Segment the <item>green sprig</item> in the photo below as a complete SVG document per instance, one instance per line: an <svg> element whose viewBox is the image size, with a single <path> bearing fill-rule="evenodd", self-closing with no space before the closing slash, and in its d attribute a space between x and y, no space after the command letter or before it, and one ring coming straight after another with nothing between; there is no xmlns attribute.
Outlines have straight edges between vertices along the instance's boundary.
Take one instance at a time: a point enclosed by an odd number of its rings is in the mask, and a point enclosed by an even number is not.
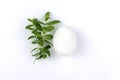
<svg viewBox="0 0 120 80"><path fill-rule="evenodd" d="M26 28L27 29L31 31L32 35L28 37L28 40L32 40L32 44L36 44L38 46L36 47L30 51L35 53L33 54L31 55L34 56L36 61L37 60L44 58L42 59L44 59L51 56L50 49L52 48L53 44L52 45L51 41L53 38L53 34L51 33L50 32L54 30L56 28L53 26L57 24L61 22L58 20L49 21L50 17L50 12L46 12L44 16L44 21L41 21L36 18L30 19L27 20L32 24L27 25ZM49 35L48 33L49 32Z"/></svg>

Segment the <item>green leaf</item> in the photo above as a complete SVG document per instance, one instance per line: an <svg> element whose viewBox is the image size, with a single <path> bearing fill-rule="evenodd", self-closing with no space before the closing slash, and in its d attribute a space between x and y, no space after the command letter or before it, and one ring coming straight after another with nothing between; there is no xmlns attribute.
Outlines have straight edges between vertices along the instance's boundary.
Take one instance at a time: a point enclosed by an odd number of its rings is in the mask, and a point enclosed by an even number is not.
<svg viewBox="0 0 120 80"><path fill-rule="evenodd" d="M37 60L43 58L44 56L44 52L39 51L41 52L37 53L40 55L36 56L36 58Z"/></svg>
<svg viewBox="0 0 120 80"><path fill-rule="evenodd" d="M34 30L33 25L28 25L27 24L26 29L33 30Z"/></svg>
<svg viewBox="0 0 120 80"><path fill-rule="evenodd" d="M44 54L43 57L44 59L48 56Z"/></svg>
<svg viewBox="0 0 120 80"><path fill-rule="evenodd" d="M44 26L42 29L43 34L47 33L46 32L46 30Z"/></svg>
<svg viewBox="0 0 120 80"><path fill-rule="evenodd" d="M37 48L35 48L31 50L31 52L35 51Z"/></svg>
<svg viewBox="0 0 120 80"><path fill-rule="evenodd" d="M47 23L47 25L52 25L60 23L60 21L58 20L54 20L52 21Z"/></svg>
<svg viewBox="0 0 120 80"><path fill-rule="evenodd" d="M28 19L29 22L35 23L35 22L45 25L45 23L42 23L44 22L37 20L39 19L34 18L32 19Z"/></svg>
<svg viewBox="0 0 120 80"><path fill-rule="evenodd" d="M31 19L26 19L30 22L33 22L35 20Z"/></svg>
<svg viewBox="0 0 120 80"><path fill-rule="evenodd" d="M46 12L45 15L45 21L49 21L48 20L50 17L50 12Z"/></svg>
<svg viewBox="0 0 120 80"><path fill-rule="evenodd" d="M53 46L53 44L46 40L44 40L44 41L52 46Z"/></svg>
<svg viewBox="0 0 120 80"><path fill-rule="evenodd" d="M34 38L36 36L31 36L27 38L29 39L27 40Z"/></svg>
<svg viewBox="0 0 120 80"><path fill-rule="evenodd" d="M31 56L38 56L40 54L38 53L34 54Z"/></svg>
<svg viewBox="0 0 120 80"><path fill-rule="evenodd" d="M50 51L48 49L44 49L45 53L46 52L49 57L50 57Z"/></svg>
<svg viewBox="0 0 120 80"><path fill-rule="evenodd" d="M37 55L36 58L37 60L41 58L40 56L42 55Z"/></svg>
<svg viewBox="0 0 120 80"><path fill-rule="evenodd" d="M44 25L46 24L41 21L38 21L40 24Z"/></svg>
<svg viewBox="0 0 120 80"><path fill-rule="evenodd" d="M34 18L36 19L33 19L33 23L36 28L36 29L41 31L42 29L42 27L39 23L38 19Z"/></svg>
<svg viewBox="0 0 120 80"><path fill-rule="evenodd" d="M35 48L31 50L31 52L35 51L37 48Z"/></svg>
<svg viewBox="0 0 120 80"><path fill-rule="evenodd" d="M51 31L55 29L55 27L53 26L47 26L49 27L45 27L46 31Z"/></svg>
<svg viewBox="0 0 120 80"><path fill-rule="evenodd" d="M36 30L32 31L33 34L36 34L34 35L41 38L42 37L41 34L42 33L40 33Z"/></svg>
<svg viewBox="0 0 120 80"><path fill-rule="evenodd" d="M40 56L36 57L37 60L41 59L42 57L43 59L43 55L38 55Z"/></svg>
<svg viewBox="0 0 120 80"><path fill-rule="evenodd" d="M46 49L50 49L52 47L49 45L47 45L43 48Z"/></svg>
<svg viewBox="0 0 120 80"><path fill-rule="evenodd" d="M38 23L34 23L35 26L37 30L43 31L42 30L42 26Z"/></svg>
<svg viewBox="0 0 120 80"><path fill-rule="evenodd" d="M35 56L37 60L40 59L42 54L41 53L43 52L38 52L38 53L31 55L34 56Z"/></svg>
<svg viewBox="0 0 120 80"><path fill-rule="evenodd" d="M43 37L36 37L37 40L40 41L38 40L43 40Z"/></svg>
<svg viewBox="0 0 120 80"><path fill-rule="evenodd" d="M40 40L39 43L40 46L43 46L44 45L44 41L42 40Z"/></svg>
<svg viewBox="0 0 120 80"><path fill-rule="evenodd" d="M45 39L48 40L49 40L53 39L53 35L49 34L47 35L45 35Z"/></svg>
<svg viewBox="0 0 120 80"><path fill-rule="evenodd" d="M28 19L29 22L35 23L39 23L38 19L34 18L32 19Z"/></svg>
<svg viewBox="0 0 120 80"><path fill-rule="evenodd" d="M37 44L38 42L37 41L33 41L32 44Z"/></svg>
<svg viewBox="0 0 120 80"><path fill-rule="evenodd" d="M43 22L38 20L38 19L35 18L35 23L39 23L45 25L45 23L43 23Z"/></svg>
<svg viewBox="0 0 120 80"><path fill-rule="evenodd" d="M44 52L43 48L40 48L41 53L45 53Z"/></svg>

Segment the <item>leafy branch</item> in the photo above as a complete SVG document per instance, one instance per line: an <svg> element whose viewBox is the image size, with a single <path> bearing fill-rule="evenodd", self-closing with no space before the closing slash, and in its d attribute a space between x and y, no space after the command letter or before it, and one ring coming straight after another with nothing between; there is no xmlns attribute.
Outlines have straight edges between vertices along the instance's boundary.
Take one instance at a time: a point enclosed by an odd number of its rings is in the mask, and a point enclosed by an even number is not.
<svg viewBox="0 0 120 80"><path fill-rule="evenodd" d="M53 36L52 32L51 34L49 33L55 29L54 25L60 23L60 22L61 21L57 20L50 21L50 12L46 12L44 16L44 21L41 21L36 18L30 19L27 20L32 24L27 25L26 28L27 29L31 31L32 35L28 37L28 40L31 40L32 38L32 44L36 44L38 46L36 47L35 48L31 50L31 52L35 52L35 53L31 55L34 56L35 58L35 60L40 60L38 59L44 58L44 59L51 56L50 49L53 45L51 42L52 38L53 40Z"/></svg>

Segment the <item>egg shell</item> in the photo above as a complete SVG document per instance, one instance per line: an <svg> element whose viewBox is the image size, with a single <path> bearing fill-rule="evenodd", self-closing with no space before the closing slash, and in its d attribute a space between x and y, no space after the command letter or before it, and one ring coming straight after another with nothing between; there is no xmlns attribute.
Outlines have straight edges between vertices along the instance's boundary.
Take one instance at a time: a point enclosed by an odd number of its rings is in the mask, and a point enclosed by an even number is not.
<svg viewBox="0 0 120 80"><path fill-rule="evenodd" d="M66 55L73 53L73 51L74 51L76 47L76 43L77 41L75 33L74 33L70 27L64 26L60 26L62 27L59 27L56 31L54 35L53 42L53 44L55 51L57 54Z"/></svg>

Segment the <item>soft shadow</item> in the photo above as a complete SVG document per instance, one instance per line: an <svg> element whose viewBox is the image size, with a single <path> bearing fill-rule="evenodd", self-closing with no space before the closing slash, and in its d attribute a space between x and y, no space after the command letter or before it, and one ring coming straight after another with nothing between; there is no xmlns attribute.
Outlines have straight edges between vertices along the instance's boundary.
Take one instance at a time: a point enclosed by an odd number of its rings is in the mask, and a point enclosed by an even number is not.
<svg viewBox="0 0 120 80"><path fill-rule="evenodd" d="M87 54L87 43L86 36L82 30L78 27L74 28L71 29L75 32L75 33L77 40L77 44L76 49L72 55L73 56L79 57L82 56L86 56Z"/></svg>

